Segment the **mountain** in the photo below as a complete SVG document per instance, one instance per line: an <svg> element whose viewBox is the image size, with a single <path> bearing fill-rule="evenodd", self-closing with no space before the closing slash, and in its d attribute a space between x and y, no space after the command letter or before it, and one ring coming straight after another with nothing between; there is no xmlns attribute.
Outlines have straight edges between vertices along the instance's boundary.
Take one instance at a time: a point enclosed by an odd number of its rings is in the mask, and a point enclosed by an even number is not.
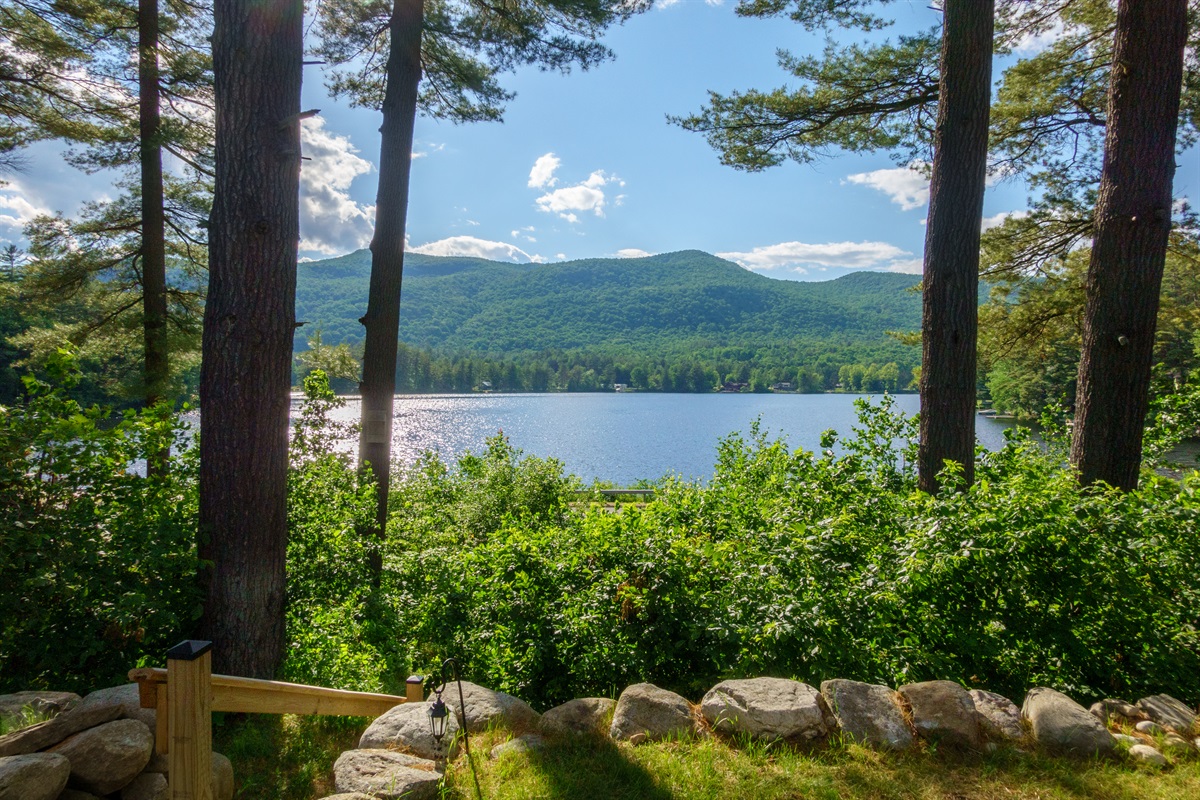
<svg viewBox="0 0 1200 800"><path fill-rule="evenodd" d="M920 328L921 296L913 290L919 276L887 273L856 273L828 282L801 282L772 279L701 251L684 251L633 259L588 259L548 264L510 264L474 258L406 254L399 338L411 346L447 352L468 352L496 356L555 349L668 354L716 348L781 348L813 354L835 351L916 364L920 353L886 336L888 330L916 330ZM370 270L370 251L362 250L345 256L299 264L296 318L308 324L297 332L298 350L318 327L325 343L360 342L363 330L357 319L365 312Z"/></svg>

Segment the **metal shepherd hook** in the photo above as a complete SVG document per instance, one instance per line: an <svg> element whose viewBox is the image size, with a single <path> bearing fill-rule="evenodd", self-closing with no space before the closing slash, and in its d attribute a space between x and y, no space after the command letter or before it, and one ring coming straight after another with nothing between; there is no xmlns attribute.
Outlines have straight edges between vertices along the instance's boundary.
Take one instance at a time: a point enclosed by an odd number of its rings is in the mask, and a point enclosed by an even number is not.
<svg viewBox="0 0 1200 800"><path fill-rule="evenodd" d="M460 716L465 750L473 781L477 800L482 800L482 794L473 760L471 756L464 696L457 662L452 658L447 658L442 663L440 673L441 685L433 690L435 695L428 712L430 721L431 733L439 747L446 732L446 723L448 715L446 705L442 699L442 694L449 682L447 678L447 669L452 668L452 679L457 683L460 700Z"/></svg>

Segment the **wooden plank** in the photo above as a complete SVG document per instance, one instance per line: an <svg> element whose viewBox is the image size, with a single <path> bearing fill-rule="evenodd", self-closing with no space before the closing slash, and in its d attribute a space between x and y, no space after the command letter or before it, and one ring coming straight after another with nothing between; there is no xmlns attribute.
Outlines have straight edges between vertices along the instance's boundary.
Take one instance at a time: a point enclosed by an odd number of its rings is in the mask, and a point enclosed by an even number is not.
<svg viewBox="0 0 1200 800"><path fill-rule="evenodd" d="M212 800L212 735L211 642L186 641L168 651L167 670L169 691L166 698L169 736L169 800Z"/></svg>
<svg viewBox="0 0 1200 800"><path fill-rule="evenodd" d="M424 702L423 685L423 680L421 676L417 675L410 675L406 681L406 702Z"/></svg>
<svg viewBox="0 0 1200 800"><path fill-rule="evenodd" d="M155 743L156 752L161 755L167 755L169 751L169 718L167 694L167 684L165 683L155 684L156 692L156 720Z"/></svg>

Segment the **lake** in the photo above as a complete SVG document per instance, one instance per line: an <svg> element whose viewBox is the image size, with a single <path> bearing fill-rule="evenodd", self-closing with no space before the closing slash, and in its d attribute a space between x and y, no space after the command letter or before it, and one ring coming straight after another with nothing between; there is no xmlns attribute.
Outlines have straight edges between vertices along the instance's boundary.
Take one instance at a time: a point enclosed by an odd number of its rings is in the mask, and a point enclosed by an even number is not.
<svg viewBox="0 0 1200 800"><path fill-rule="evenodd" d="M831 427L847 438L856 422L854 402L860 394L765 394L557 393L545 394L405 395L396 396L392 452L394 459L409 465L424 450L435 450L447 461L466 450L481 451L485 439L500 430L526 454L558 458L568 471L589 482L597 478L621 486L670 474L703 481L711 476L719 439L733 432L747 433L756 418L773 438L784 438L791 448L818 449L821 433ZM977 437L986 448L995 449L1003 445L1003 430L1013 423L976 417ZM361 404L357 397L346 397L346 406L334 412L337 420L358 422ZM916 394L895 395L897 409L914 414L920 407ZM293 399L293 414L300 404Z"/></svg>

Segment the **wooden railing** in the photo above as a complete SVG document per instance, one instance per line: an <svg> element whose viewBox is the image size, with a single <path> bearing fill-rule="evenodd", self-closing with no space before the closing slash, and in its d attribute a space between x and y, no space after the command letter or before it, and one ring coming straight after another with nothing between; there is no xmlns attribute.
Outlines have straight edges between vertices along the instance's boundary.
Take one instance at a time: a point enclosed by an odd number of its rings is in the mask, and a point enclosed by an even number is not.
<svg viewBox="0 0 1200 800"><path fill-rule="evenodd" d="M419 676L408 677L405 697L325 688L305 685L211 674L211 641L185 641L167 651L167 668L140 668L129 671L129 679L138 682L140 707L156 709L155 751L168 757L169 800L212 800L211 772L212 744L211 715L213 711L248 713L360 716L375 717L402 703L423 701L423 682Z"/></svg>

